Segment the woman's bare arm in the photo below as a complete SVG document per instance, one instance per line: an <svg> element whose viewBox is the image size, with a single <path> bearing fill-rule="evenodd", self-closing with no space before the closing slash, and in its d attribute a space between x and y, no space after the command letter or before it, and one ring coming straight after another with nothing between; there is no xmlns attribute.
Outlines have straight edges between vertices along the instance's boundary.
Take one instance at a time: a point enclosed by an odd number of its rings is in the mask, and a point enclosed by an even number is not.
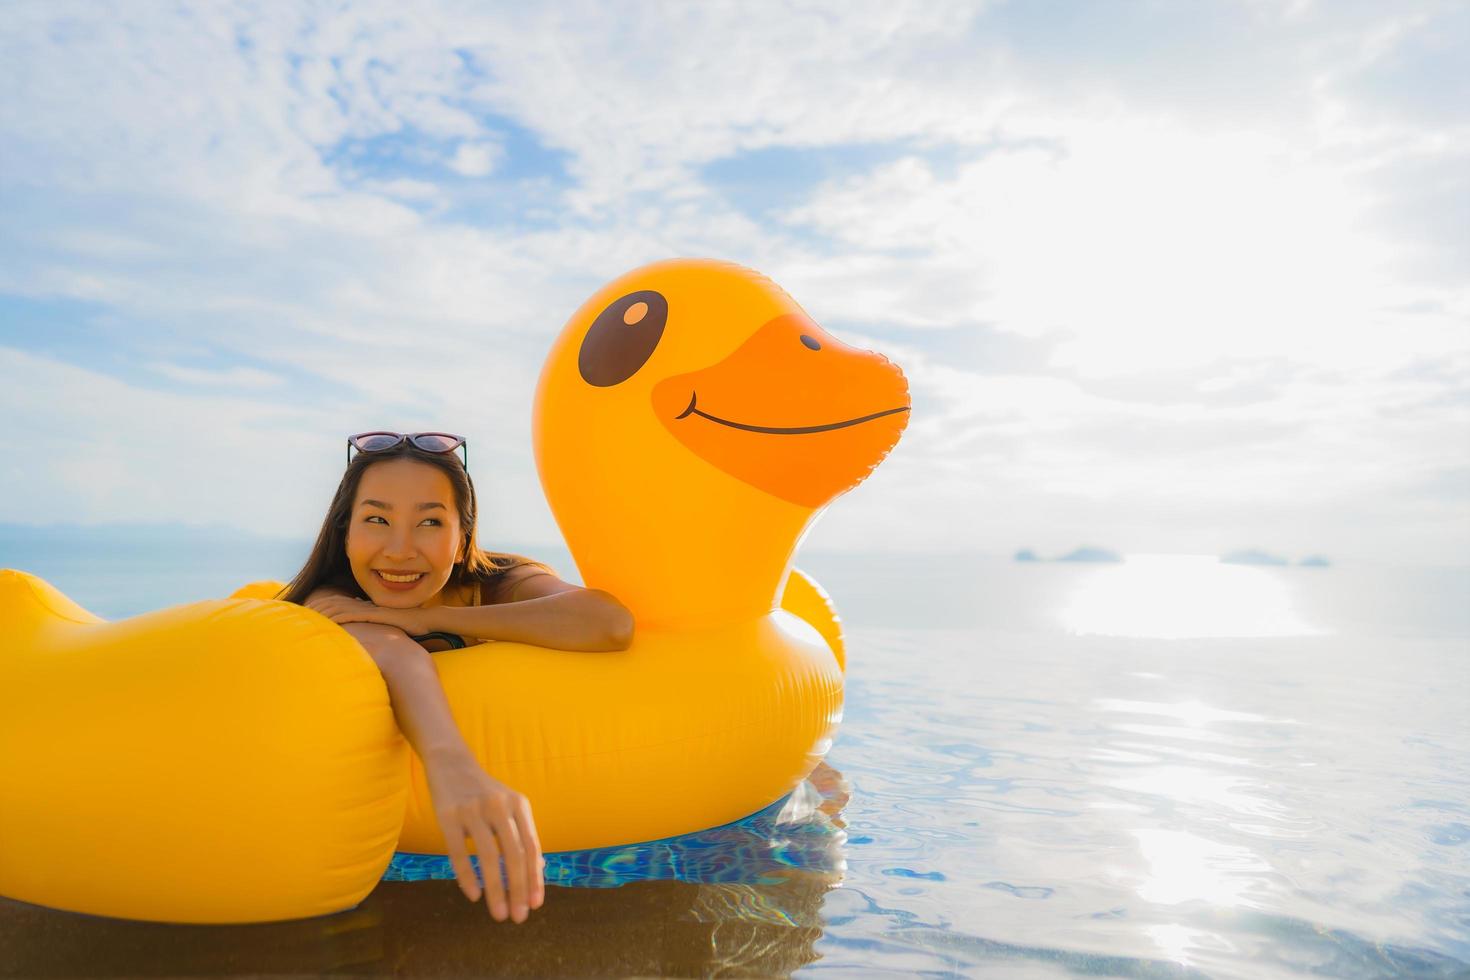
<svg viewBox="0 0 1470 980"><path fill-rule="evenodd" d="M431 655L396 627L370 623L351 623L342 625L369 652L385 679L397 723L422 761L436 815L458 882L468 898L478 900L482 889L468 858L464 840L471 837L482 862L485 900L494 919L524 921L530 908L539 908L544 900L544 859L527 798L484 772L457 728ZM505 858L504 879L500 871L499 857Z"/></svg>
<svg viewBox="0 0 1470 980"><path fill-rule="evenodd" d="M427 763L433 758L471 757L470 750L454 721L431 655L399 628L376 623L348 623L341 626L357 639L378 666L388 688L398 726L421 759Z"/></svg>
<svg viewBox="0 0 1470 980"><path fill-rule="evenodd" d="M329 596L339 596L351 599L355 598L348 593L338 588L327 586L319 586L301 604L313 608L317 608L311 604L320 597ZM429 652L441 652L452 647L441 645L447 642L438 638L424 640L418 644ZM375 625L386 626L399 632L405 631L390 624L375 624L363 623L359 625ZM342 624L338 625L349 626L354 624Z"/></svg>
<svg viewBox="0 0 1470 980"><path fill-rule="evenodd" d="M631 613L607 591L574 588L574 590L517 601L475 606L441 606L425 608L422 612L431 629L486 640L506 640L571 651L614 651L627 649L631 643L634 623Z"/></svg>
<svg viewBox="0 0 1470 980"><path fill-rule="evenodd" d="M428 651L398 627L379 623L353 622L339 625L356 639L377 665L388 687L392 706L398 726L421 759L427 763L431 756L459 757L472 755L454 723L441 683ZM323 594L346 595L341 590L322 586L313 591L307 602Z"/></svg>

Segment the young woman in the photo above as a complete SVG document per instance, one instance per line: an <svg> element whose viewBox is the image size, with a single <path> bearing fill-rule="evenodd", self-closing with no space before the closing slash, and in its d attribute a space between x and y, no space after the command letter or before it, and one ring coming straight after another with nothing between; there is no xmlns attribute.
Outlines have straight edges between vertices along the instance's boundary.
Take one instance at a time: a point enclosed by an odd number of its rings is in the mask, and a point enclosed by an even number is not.
<svg viewBox="0 0 1470 980"><path fill-rule="evenodd" d="M547 565L519 555L481 551L476 542L476 500L473 484L457 452L465 438L445 433L368 432L349 437L348 464L309 558L280 598L314 609L339 623L360 642L384 674L397 721L424 765L436 814L461 888L473 902L480 890L463 842L468 835L477 845L491 916L502 922L508 913L496 856L504 856L511 916L518 924L544 901L544 861L527 799L481 770L455 724L429 653L483 640L511 640L566 650L603 651L627 649L634 628L631 613L609 593L581 588L560 580Z"/></svg>

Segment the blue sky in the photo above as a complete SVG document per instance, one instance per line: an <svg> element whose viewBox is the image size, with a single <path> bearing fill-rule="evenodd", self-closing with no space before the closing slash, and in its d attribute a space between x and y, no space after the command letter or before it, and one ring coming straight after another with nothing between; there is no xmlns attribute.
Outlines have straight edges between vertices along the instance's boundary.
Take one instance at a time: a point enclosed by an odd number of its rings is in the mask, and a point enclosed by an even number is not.
<svg viewBox="0 0 1470 980"><path fill-rule="evenodd" d="M340 475L344 434L369 428L448 429L470 437L488 544L557 541L530 458L530 398L546 345L599 284L643 263L681 254L732 259L773 277L827 330L891 356L910 376L915 415L902 443L868 482L831 505L804 544L824 549L1060 552L1090 542L1126 551L1215 553L1249 547L1362 561L1463 563L1470 536L1470 7L1452 2L845 3L664 5L423 3L18 3L0 26L0 404L14 444L0 459L5 522L218 522L268 536L311 537Z"/></svg>

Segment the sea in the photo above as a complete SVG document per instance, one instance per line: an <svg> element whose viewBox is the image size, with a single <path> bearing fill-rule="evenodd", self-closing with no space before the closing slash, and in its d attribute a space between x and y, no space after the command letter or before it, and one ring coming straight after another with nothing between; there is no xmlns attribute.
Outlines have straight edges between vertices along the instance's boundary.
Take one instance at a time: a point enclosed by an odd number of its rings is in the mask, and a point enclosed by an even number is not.
<svg viewBox="0 0 1470 980"><path fill-rule="evenodd" d="M1008 555L800 553L795 561L833 596L849 643L845 718L823 765L782 799L738 822L685 837L599 851L548 854L546 903L523 924L498 923L460 894L445 858L398 853L377 889L356 908L318 919L244 926L177 926L76 915L0 897L0 976L270 975L541 976L1470 977L1470 567L1269 564L1184 554L1122 554L1117 561L1017 561ZM75 529L28 530L0 528L0 564L39 575L109 620L220 595L256 578L289 579L311 542L245 538L224 531L157 528L102 536ZM570 556L557 546L496 546L549 561L569 581L580 582Z"/></svg>

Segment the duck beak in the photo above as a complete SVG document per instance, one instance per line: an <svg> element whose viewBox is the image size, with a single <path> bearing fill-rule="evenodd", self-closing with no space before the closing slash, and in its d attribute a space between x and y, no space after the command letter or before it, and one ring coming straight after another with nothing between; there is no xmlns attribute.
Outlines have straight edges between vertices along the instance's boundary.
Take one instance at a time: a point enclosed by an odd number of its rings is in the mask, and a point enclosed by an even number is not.
<svg viewBox="0 0 1470 980"><path fill-rule="evenodd" d="M883 355L842 344L803 314L793 313L771 319L725 360L698 371L666 378L653 387L653 409L662 423L688 450L735 478L800 506L815 509L860 483L896 444L908 420L910 404L907 382L900 369Z"/></svg>

